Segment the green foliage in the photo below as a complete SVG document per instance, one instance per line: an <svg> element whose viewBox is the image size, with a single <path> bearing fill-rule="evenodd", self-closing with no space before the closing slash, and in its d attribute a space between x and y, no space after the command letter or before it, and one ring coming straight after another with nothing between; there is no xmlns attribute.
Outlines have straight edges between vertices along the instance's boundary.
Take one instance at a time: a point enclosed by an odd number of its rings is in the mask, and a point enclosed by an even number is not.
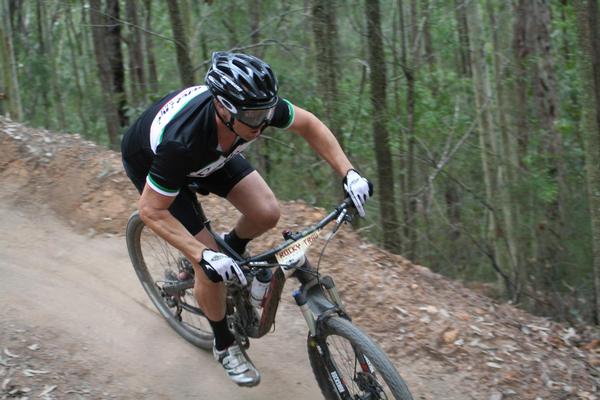
<svg viewBox="0 0 600 400"><path fill-rule="evenodd" d="M402 206L410 197L417 200L416 224L417 240L415 260L446 274L465 280L497 281L489 256L497 236L489 235L490 210L503 222L502 211L487 203L472 78L461 73L455 2L431 2L427 21L433 53L429 56L421 42L417 58L412 47L405 49L408 64L394 63L394 53L399 61L402 56L398 18L398 1L380 0L388 82L388 128L396 183L396 205L402 216L402 229L409 218ZM583 145L579 132L581 87L588 85L579 74L573 5L552 1L552 53L558 101L554 126L560 144L558 153L550 156L546 150L551 132L544 131L536 102L533 75L540 56L532 53L526 57L526 76L515 77L513 40L511 31L496 31L502 42L500 58L505 70L500 78L494 70L492 34L494 30L484 8L485 51L490 81L497 79L508 95L504 101L512 154L487 154L492 159L514 171L514 180L506 183L515 219L521 266L538 279L529 283L534 289L572 293L567 287L577 288L577 296L590 296L591 237L585 192ZM31 125L59 129L58 107L59 96L65 112L66 129L108 145L103 113L102 97L92 45L87 2L65 2L46 0L48 37L39 37L36 2L19 2L20 13L15 13L15 23L24 29L15 35L18 70L26 119ZM261 2L258 44L254 41L248 1L207 2L180 1L183 10L197 82L202 83L211 51L235 48L264 57L278 73L281 96L323 118L329 105L318 95L316 62L309 3L267 0ZM363 0L337 1L338 55L339 63L336 131L353 163L377 184L369 83ZM298 135L269 128L258 155L270 162L266 178L281 199L302 199L318 205L332 205L341 195L341 183ZM128 98L127 114L132 121L147 105L180 86L168 12L165 2L152 1L152 28L159 89L143 99ZM552 277L565 284L551 285L539 277L548 271L541 265L545 238L537 229L546 222L548 211L558 202L562 214L557 224L561 247L551 258ZM409 153L406 67L415 77L415 193L404 192ZM362 233L374 241L382 238L378 197L367 204L368 216ZM496 88L493 84L491 106L499 150L502 140ZM493 1L494 11L508 17L511 28L516 20L512 7ZM517 85L526 85L526 110L515 110ZM516 119L519 111L527 111L527 126L518 131ZM406 32L411 29L409 2L403 2ZM51 44L56 70L52 70L43 42ZM127 83L130 79L128 46L123 44ZM424 10L418 1L419 30L424 27ZM139 20L143 22L147 12L138 1ZM57 80L60 96L52 90L52 78ZM126 36L132 27L124 23L122 35ZM75 48L71 48L68 35L73 35ZM125 19L124 1L120 18Z"/></svg>

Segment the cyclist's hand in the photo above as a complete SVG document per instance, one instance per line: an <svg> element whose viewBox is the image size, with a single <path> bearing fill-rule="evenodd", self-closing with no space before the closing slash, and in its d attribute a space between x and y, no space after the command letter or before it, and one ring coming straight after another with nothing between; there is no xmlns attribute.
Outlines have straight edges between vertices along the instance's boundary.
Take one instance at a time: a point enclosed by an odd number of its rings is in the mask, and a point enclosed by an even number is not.
<svg viewBox="0 0 600 400"><path fill-rule="evenodd" d="M343 185L345 192L351 199L360 216L365 217L364 205L369 197L373 195L373 185L365 178L360 175L356 170L350 169L344 178Z"/></svg>
<svg viewBox="0 0 600 400"><path fill-rule="evenodd" d="M240 268L234 260L225 254L213 251L209 249L205 249L202 254L202 257L199 263L205 273L210 280L214 282L219 282L223 281L228 282L233 280L236 275L243 286L247 284L246 277Z"/></svg>

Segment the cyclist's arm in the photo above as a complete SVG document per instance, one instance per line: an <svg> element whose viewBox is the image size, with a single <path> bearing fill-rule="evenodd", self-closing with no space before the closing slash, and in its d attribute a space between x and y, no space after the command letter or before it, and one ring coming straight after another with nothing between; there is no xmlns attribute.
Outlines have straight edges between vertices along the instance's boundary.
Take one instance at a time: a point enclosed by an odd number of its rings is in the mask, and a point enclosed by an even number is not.
<svg viewBox="0 0 600 400"><path fill-rule="evenodd" d="M302 136L317 153L322 158L331 165L332 168L342 177L346 175L347 171L353 167L333 134L327 126L313 114L299 107L293 105L294 109L294 119L288 129Z"/></svg>
<svg viewBox="0 0 600 400"><path fill-rule="evenodd" d="M138 203L140 217L145 224L154 232L173 246L179 250L190 260L200 260L205 246L193 237L185 227L170 213L169 208L176 196L167 196L159 193L146 184Z"/></svg>

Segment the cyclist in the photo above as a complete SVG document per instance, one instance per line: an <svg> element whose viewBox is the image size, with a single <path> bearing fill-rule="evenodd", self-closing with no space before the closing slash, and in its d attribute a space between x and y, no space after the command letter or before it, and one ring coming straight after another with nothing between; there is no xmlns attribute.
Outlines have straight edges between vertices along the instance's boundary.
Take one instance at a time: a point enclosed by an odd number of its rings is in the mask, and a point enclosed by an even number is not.
<svg viewBox="0 0 600 400"><path fill-rule="evenodd" d="M148 108L127 131L122 142L122 158L125 171L141 194L138 205L141 218L149 228L183 253L193 266L195 274L194 293L212 328L214 335L213 355L237 385L250 386L258 383L261 376L240 350L227 326L225 315L226 291L224 283L236 278L246 285L244 274L234 260L222 253L195 213L191 199L194 194L186 186L192 178L205 193L210 192L225 198L242 213L233 229L224 236L225 242L242 255L248 242L275 226L280 216L277 199L265 181L243 156L241 152L269 126L290 130L302 136L316 152L342 176L344 189L352 199L360 215L364 217L364 204L370 196L369 182L354 169L331 132L317 117L278 96L278 83L268 63L249 55L227 52L215 52L203 86L194 86L168 94Z"/></svg>

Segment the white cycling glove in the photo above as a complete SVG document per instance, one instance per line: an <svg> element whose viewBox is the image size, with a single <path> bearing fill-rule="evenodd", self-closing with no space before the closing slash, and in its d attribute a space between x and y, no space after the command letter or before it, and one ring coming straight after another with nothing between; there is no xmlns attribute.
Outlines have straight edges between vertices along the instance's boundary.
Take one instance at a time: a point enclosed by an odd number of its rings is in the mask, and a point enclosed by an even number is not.
<svg viewBox="0 0 600 400"><path fill-rule="evenodd" d="M346 175L343 182L343 186L346 193L351 199L360 216L364 218L365 214L364 205L373 192L372 185L368 180L360 175L357 171L350 169Z"/></svg>
<svg viewBox="0 0 600 400"><path fill-rule="evenodd" d="M225 254L206 249L202 252L202 257L199 263L205 273L210 280L214 282L219 282L223 281L228 282L233 280L236 275L243 286L247 284L246 277L240 268L234 260Z"/></svg>

